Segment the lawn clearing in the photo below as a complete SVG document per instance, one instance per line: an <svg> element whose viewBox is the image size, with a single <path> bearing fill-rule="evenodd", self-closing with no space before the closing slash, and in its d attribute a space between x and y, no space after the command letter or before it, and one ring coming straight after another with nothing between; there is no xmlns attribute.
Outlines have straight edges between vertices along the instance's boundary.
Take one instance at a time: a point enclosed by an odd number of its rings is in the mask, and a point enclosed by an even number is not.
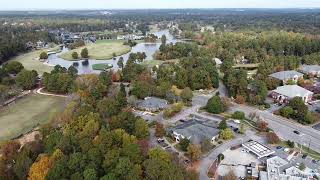
<svg viewBox="0 0 320 180"><path fill-rule="evenodd" d="M103 60L107 60L113 58L113 53L115 53L117 57L118 56L125 54L131 51L131 47L127 46L128 45L123 45L123 41L113 40L98 40L96 43L87 45L84 47L78 48L59 55L59 57L64 59L67 60L74 60L72 57L72 52L77 52L80 56L82 48L87 48L89 53L89 57L90 59Z"/></svg>
<svg viewBox="0 0 320 180"><path fill-rule="evenodd" d="M111 64L106 63L103 63L99 64L93 64L92 67L93 70L98 70L103 71L111 68L114 66Z"/></svg>
<svg viewBox="0 0 320 180"><path fill-rule="evenodd" d="M12 104L7 107L0 109L0 140L7 140L18 136L31 130L39 124L46 123L55 113L63 111L65 98L55 97L51 96L47 96L35 94L31 94L19 100L14 104Z"/></svg>
<svg viewBox="0 0 320 180"><path fill-rule="evenodd" d="M59 46L56 47L51 49L46 49L33 51L28 53L22 54L11 59L9 60L12 61L17 61L23 64L24 68L28 70L35 70L41 75L45 72L51 72L53 69L54 68L45 64L44 64L38 60L39 57L41 52L47 52L47 50L53 51L57 51L59 50Z"/></svg>
<svg viewBox="0 0 320 180"><path fill-rule="evenodd" d="M161 65L164 61L160 60L146 60L142 62L141 65L149 67L153 67L157 65Z"/></svg>

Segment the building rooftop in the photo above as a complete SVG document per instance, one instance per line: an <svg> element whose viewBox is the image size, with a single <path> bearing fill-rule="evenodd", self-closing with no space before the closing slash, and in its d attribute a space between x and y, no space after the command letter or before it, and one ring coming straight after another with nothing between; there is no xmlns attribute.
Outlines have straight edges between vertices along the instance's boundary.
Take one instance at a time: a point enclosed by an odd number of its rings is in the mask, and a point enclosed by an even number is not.
<svg viewBox="0 0 320 180"><path fill-rule="evenodd" d="M288 163L287 161L277 156L267 159L267 168L268 180L307 180L308 178L308 176L302 172L302 171Z"/></svg>
<svg viewBox="0 0 320 180"><path fill-rule="evenodd" d="M218 135L219 135L219 130L215 125L205 122L194 119L187 121L182 124L181 124L169 129L169 131L174 132L175 132L182 135L186 138L187 138L191 137L190 141L197 144L202 142L204 139L208 139L210 140L214 137Z"/></svg>
<svg viewBox="0 0 320 180"><path fill-rule="evenodd" d="M315 73L320 72L320 66L318 65L303 65L299 68L303 73L307 73L305 74L310 73Z"/></svg>
<svg viewBox="0 0 320 180"><path fill-rule="evenodd" d="M167 108L168 106L168 104L166 100L154 97L146 97L145 99L139 102L138 101L137 107L140 109L148 110L152 111L156 111Z"/></svg>
<svg viewBox="0 0 320 180"><path fill-rule="evenodd" d="M303 75L302 73L295 71L291 70L293 71L283 71L274 73L269 75L271 77L281 80L286 80L294 78L295 76L302 77Z"/></svg>
<svg viewBox="0 0 320 180"><path fill-rule="evenodd" d="M262 158L273 154L276 152L272 150L268 147L258 142L254 141L248 141L250 142L243 143L242 146L246 148L248 150L253 153L257 156L259 157L257 158Z"/></svg>
<svg viewBox="0 0 320 180"><path fill-rule="evenodd" d="M313 95L313 92L312 92L297 85L284 85L286 86L281 86L274 90L273 91L277 93L285 96L291 98L298 97L296 96L300 97L303 97L307 95Z"/></svg>

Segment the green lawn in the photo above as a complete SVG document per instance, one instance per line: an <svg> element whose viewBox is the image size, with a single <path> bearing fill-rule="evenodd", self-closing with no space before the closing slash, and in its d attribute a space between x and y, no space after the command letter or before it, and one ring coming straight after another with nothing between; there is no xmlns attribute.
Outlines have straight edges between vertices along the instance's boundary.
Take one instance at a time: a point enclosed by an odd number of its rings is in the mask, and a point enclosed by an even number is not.
<svg viewBox="0 0 320 180"><path fill-rule="evenodd" d="M160 60L145 60L140 64L142 65L150 67L153 67L157 65L161 65L164 61Z"/></svg>
<svg viewBox="0 0 320 180"><path fill-rule="evenodd" d="M113 53L114 53L118 56L125 54L131 51L131 47L124 45L123 46L123 41L115 40L98 40L96 43L87 45L84 47L78 48L74 50L69 51L58 56L66 60L75 60L71 57L73 52L78 52L79 56L80 56L81 51L83 48L87 48L89 52L89 58L99 60L105 60L110 59L113 57Z"/></svg>
<svg viewBox="0 0 320 180"><path fill-rule="evenodd" d="M16 137L33 129L37 124L41 124L46 122L56 113L62 111L64 107L64 103L65 99L64 98L32 94L17 101L16 103L4 108L0 109L0 140L7 140Z"/></svg>
<svg viewBox="0 0 320 180"><path fill-rule="evenodd" d="M50 72L54 68L44 64L37 59L42 51L47 51L45 50L36 50L38 51L34 51L24 54L20 55L11 59L10 61L17 61L23 64L24 67L28 70L35 70L39 73L37 74L42 74L45 72Z"/></svg>
<svg viewBox="0 0 320 180"><path fill-rule="evenodd" d="M102 63L100 64L93 64L92 67L93 70L101 70L101 71L109 69L113 67L113 65L111 64L106 63Z"/></svg>

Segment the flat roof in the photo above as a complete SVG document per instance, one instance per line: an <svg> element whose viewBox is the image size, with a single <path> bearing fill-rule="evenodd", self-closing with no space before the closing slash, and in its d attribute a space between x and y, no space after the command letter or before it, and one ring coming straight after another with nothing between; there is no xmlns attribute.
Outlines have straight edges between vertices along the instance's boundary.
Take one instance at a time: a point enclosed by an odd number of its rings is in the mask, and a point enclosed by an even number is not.
<svg viewBox="0 0 320 180"><path fill-rule="evenodd" d="M262 144L256 141L248 141L250 142L243 143L242 146L246 148L248 150L253 153L260 158L268 156L274 154L275 152L265 145Z"/></svg>

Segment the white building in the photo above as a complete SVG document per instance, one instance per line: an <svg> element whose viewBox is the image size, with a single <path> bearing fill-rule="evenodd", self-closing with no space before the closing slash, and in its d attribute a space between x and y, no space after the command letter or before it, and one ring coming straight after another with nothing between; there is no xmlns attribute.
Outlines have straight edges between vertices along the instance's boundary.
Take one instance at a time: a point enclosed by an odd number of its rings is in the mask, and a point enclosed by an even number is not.
<svg viewBox="0 0 320 180"><path fill-rule="evenodd" d="M292 99L295 97L301 97L305 103L311 102L314 93L297 85L284 85L286 86L281 86L274 90L273 90L271 94L272 98L281 103L287 103Z"/></svg>

